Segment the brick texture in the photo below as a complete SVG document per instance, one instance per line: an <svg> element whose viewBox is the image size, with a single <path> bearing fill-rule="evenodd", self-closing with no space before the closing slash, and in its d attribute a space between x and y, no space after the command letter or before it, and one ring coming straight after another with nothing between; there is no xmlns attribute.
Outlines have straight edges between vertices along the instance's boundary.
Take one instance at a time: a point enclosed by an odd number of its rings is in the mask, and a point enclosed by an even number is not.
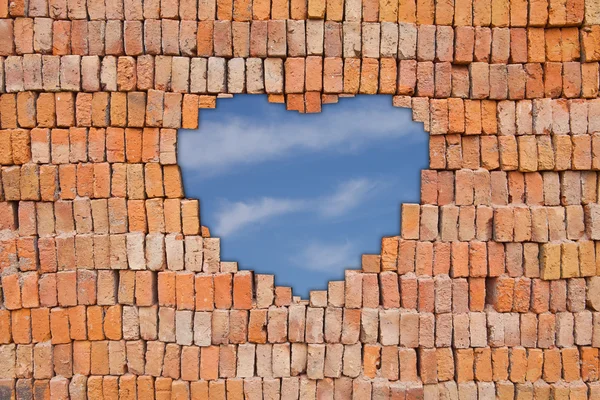
<svg viewBox="0 0 600 400"><path fill-rule="evenodd" d="M0 0L0 365L0 399L216 399L600 399L600 98L600 6L597 0L145 0ZM269 100L301 113L321 112L321 105L359 94L393 94L393 106L412 108L413 117L429 133L430 165L422 174L420 204L403 204L398 236L382 237L380 253L363 255L361 266L303 301L269 276L238 269L237 263L220 260L220 243L199 220L199 201L185 198L177 156L177 128L196 129L202 108L215 108L217 99L239 93L268 94Z"/></svg>

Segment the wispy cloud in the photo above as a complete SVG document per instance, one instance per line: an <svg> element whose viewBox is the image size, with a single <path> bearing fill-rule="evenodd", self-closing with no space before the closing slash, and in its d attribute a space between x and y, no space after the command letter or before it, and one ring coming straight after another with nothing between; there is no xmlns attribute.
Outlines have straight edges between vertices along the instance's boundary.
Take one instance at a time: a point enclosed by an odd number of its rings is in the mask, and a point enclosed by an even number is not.
<svg viewBox="0 0 600 400"><path fill-rule="evenodd" d="M332 194L312 198L298 199L265 197L244 202L240 201L236 202L224 201L217 212L215 232L222 236L238 233L250 225L259 223L264 224L276 217L299 212L314 212L324 217L330 218L342 216L354 209L378 192L383 185L379 182L365 178L356 178L341 183Z"/></svg>
<svg viewBox="0 0 600 400"><path fill-rule="evenodd" d="M374 194L379 185L379 182L370 180L365 178L359 178L347 181L340 184L335 192L331 195L326 197L319 201L319 212L323 215L329 217L334 217L342 215L353 209L366 200L369 196Z"/></svg>
<svg viewBox="0 0 600 400"><path fill-rule="evenodd" d="M228 235L241 230L246 227L255 223L265 223L275 217L299 211L305 208L305 204L303 200L283 199L278 199L266 197L248 202L224 202L217 216L216 232L223 236Z"/></svg>
<svg viewBox="0 0 600 400"><path fill-rule="evenodd" d="M180 137L180 162L184 167L193 168L202 176L219 174L238 166L254 164L280 159L292 155L314 152L341 151L353 151L378 141L394 137L424 135L421 125L411 122L410 112L406 110L397 110L379 109L374 106L367 106L350 111L331 113L326 112L322 115L284 120L277 119L268 121L260 120L251 116L239 116L211 121L202 122L198 132L188 132Z"/></svg>
<svg viewBox="0 0 600 400"><path fill-rule="evenodd" d="M329 271L333 270L337 271L354 266L357 262L353 249L353 244L349 242L337 243L331 243L315 242L309 244L300 251L297 255L292 258L291 262L301 268L313 271Z"/></svg>

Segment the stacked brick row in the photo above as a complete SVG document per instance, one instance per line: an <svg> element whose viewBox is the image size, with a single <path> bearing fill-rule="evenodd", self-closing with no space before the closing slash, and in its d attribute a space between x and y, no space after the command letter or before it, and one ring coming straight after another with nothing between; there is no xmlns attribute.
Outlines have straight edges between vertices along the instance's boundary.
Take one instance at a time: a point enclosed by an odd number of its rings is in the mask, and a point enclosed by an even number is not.
<svg viewBox="0 0 600 400"><path fill-rule="evenodd" d="M82 1L42 2L11 2L0 9L0 32L6 38L0 46L0 63L6 84L0 91L15 92L24 90L49 91L160 91L209 95L241 93L269 93L276 102L286 95L289 108L309 112L319 111L321 102L333 102L338 94L377 93L442 98L453 97L478 99L593 98L597 97L600 32L598 6L592 1L514 1L502 0L452 3L427 1L369 2L346 1L272 2L227 1L147 2L135 1L88 4Z"/></svg>
<svg viewBox="0 0 600 400"><path fill-rule="evenodd" d="M599 183L600 125L600 4L592 0L363 0L179 0L0 0L0 366L0 399L443 399L600 399L600 231ZM344 95L391 94L395 106L412 108L413 116L430 134L430 169L421 172L421 204L403 204L399 235L382 239L381 254L363 255L361 269L346 271L345 278L301 300L287 287L276 286L274 277L237 269L237 263L220 260L220 243L200 222L198 200L185 198L177 156L177 128L197 129L199 109L216 107L216 99L239 93L267 93L271 102L286 102L288 109L313 113Z"/></svg>
<svg viewBox="0 0 600 400"><path fill-rule="evenodd" d="M267 93L274 96L307 92L323 92L330 95L379 94L413 95L443 99L447 97L501 100L544 99L537 102L540 107L549 107L549 98L595 98L598 93L598 62L588 62L509 64L490 64L476 61L467 66L445 62L406 60L362 58L341 58L316 56L279 58L232 58L228 61L223 57L195 58L161 56L145 58L103 56L43 56L36 55L10 56L0 62L5 82L2 90L10 93L28 90L94 92L100 90L126 92L142 101L151 96L167 96L166 91L172 99L182 97L170 93L189 93L207 96L228 93ZM558 101L556 108L566 108L566 101Z"/></svg>
<svg viewBox="0 0 600 400"><path fill-rule="evenodd" d="M397 3L375 0L364 1L354 0L335 0L331 1L315 0L276 0L272 1L260 0L127 0L123 1L107 0L103 2L88 2L81 0L22 0L10 1L4 0L0 5L0 17L15 19L23 17L47 17L59 20L114 20L141 21L161 19L192 21L222 20L237 21L293 19L298 20L312 19L333 21L408 22L427 25L541 27L577 26L582 24L593 25L598 19L598 5L582 0L485 0L481 2L462 0L452 3L429 0L401 0Z"/></svg>
<svg viewBox="0 0 600 400"><path fill-rule="evenodd" d="M394 96L394 104L400 107L412 107L414 120L424 122L425 130L431 133L430 168L437 169L484 168L490 170L520 170L524 172L551 170L598 170L600 163L597 156L600 107L599 100L540 99L513 101L446 99L431 99L420 97ZM24 92L0 95L0 128L9 130L39 128L92 128L95 136L107 136L106 127L110 137L122 135L123 128L163 127L195 129L198 125L198 108L215 106L215 96L172 93L151 90L150 92L110 93L102 92L74 94L70 92L46 93ZM10 153L4 156L3 164L10 163ZM35 137L45 135L36 130Z"/></svg>
<svg viewBox="0 0 600 400"><path fill-rule="evenodd" d="M478 37L473 27L463 28L469 32L461 35L461 29L449 27L446 33L432 25L432 32L413 26L412 34L407 38L402 25L392 25L388 33L376 24L372 40L366 40L367 28L362 29L362 47L360 25L353 32L357 38L347 38L348 29L330 34L339 41L332 44L326 40L310 52L303 43L314 43L310 36L301 35L296 44L286 39L286 29L282 28L280 37L261 40L248 36L239 44L232 40L232 31L228 30L227 44L211 43L211 51L189 56L155 55L113 55L102 48L101 55L48 55L36 54L12 55L15 49L9 48L1 51L0 68L6 84L0 90L11 93L26 90L93 92L100 90L130 92L143 102L146 96L135 91L148 92L148 102L166 92L212 95L231 93L265 93L275 96L287 95L293 99L304 93L336 95L343 94L391 94L438 98L459 98L509 100L552 98L595 98L598 93L598 64L600 48L595 52L578 45L587 43L584 28L575 31L571 40L558 34L557 44L550 43L542 28L540 40L524 29L521 47L508 28L496 28L504 31L504 38L490 31L487 38ZM320 29L318 37L327 39L327 30ZM490 47L492 43L504 43L504 49ZM32 44L28 52L43 51ZM148 47L140 43L138 53ZM465 34L468 38L468 44L461 43ZM541 54L535 55L533 51L541 48ZM281 48L276 51L271 41Z"/></svg>

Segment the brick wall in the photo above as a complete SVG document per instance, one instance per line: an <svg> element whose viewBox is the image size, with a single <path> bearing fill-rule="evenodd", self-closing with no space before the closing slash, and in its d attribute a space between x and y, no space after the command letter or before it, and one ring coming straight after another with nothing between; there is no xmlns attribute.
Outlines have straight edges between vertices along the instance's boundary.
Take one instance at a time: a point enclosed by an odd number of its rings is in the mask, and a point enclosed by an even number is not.
<svg viewBox="0 0 600 400"><path fill-rule="evenodd" d="M600 169L600 2L594 0L86 0L0 0L0 399L374 399L600 399L600 215L598 173ZM274 287L274 277L237 270L237 263L221 261L219 243L199 221L198 200L185 198L176 156L177 128L198 128L198 109L215 107L216 99L238 93L267 93L271 102L285 102L291 111L319 112L322 104L356 94L393 94L395 106L412 108L414 117L430 134L430 169L422 171L421 204L403 204L400 235L382 238L381 254L363 256L362 271L347 271L343 282L330 282L328 291L314 291L308 301L293 297L289 287Z"/></svg>

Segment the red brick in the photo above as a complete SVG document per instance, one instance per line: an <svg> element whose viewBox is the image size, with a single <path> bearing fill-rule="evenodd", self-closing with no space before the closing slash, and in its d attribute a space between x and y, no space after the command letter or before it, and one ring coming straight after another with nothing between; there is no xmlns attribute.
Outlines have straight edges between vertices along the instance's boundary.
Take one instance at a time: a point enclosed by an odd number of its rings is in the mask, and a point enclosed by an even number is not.
<svg viewBox="0 0 600 400"><path fill-rule="evenodd" d="M228 273L221 273L214 276L214 289L215 307L222 309L227 309L231 307L232 303L232 275Z"/></svg>
<svg viewBox="0 0 600 400"><path fill-rule="evenodd" d="M513 305L514 289L515 283L514 279L505 276L501 276L491 281L488 286L488 295L497 312L508 312L512 311Z"/></svg>
<svg viewBox="0 0 600 400"><path fill-rule="evenodd" d="M178 273L176 277L177 309L182 310L193 310L195 305L194 296L194 273Z"/></svg>
<svg viewBox="0 0 600 400"><path fill-rule="evenodd" d="M155 286L156 284L156 274L151 271L137 271L135 279L135 294L136 304L140 306L150 306L154 304L156 300Z"/></svg>

